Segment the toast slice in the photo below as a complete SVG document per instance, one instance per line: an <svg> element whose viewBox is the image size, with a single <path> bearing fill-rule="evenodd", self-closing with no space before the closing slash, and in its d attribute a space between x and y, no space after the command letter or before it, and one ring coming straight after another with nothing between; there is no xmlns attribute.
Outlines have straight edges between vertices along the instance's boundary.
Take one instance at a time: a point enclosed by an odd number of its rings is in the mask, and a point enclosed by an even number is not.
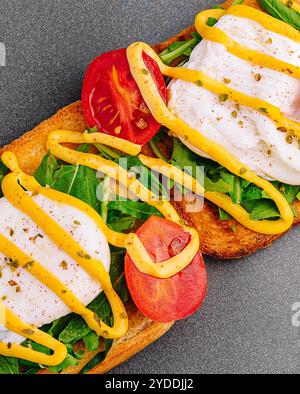
<svg viewBox="0 0 300 394"><path fill-rule="evenodd" d="M174 204L179 213L189 224L197 229L201 237L201 247L203 253L221 259L231 259L243 257L251 254L260 249L268 246L281 236L267 236L252 232L234 221L224 222L219 220L217 208L207 201L202 212L190 214L185 211L187 202L183 202ZM33 174L46 153L46 143L49 133L54 130L65 129L82 132L88 127L86 123L80 101L63 108L55 115L4 148L0 149L0 156L6 151L11 151L15 153L23 170L29 174ZM129 317L130 326L127 334L122 338L115 341L105 361L97 366L88 373L92 374L98 374L107 372L128 359L162 336L171 328L174 323L159 323L151 321L142 315L130 301L126 306ZM161 52L174 42L190 38L194 28L190 27L164 43L153 46L157 52ZM102 351L102 347L96 352L86 351L84 357L78 366L67 369L62 373L76 374L98 353ZM298 215L295 224L300 223L300 202L294 205ZM244 4L258 8L257 2L253 0L245 0ZM230 230L235 223L237 232ZM229 6L233 1L226 1L225 6ZM49 373L46 369L40 373ZM82 347L83 343L78 345Z"/></svg>

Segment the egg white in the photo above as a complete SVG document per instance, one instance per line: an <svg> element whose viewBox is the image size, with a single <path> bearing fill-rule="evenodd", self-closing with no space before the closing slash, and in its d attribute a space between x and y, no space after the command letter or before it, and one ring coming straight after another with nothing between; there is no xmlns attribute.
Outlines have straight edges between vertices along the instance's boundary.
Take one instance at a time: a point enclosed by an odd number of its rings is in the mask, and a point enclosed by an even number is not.
<svg viewBox="0 0 300 394"><path fill-rule="evenodd" d="M169 85L169 109L204 136L220 144L258 175L270 180L275 180L294 185L300 185L300 165L298 140L289 145L286 140L286 134L278 131L275 123L261 113L242 106L238 111L233 102L227 101L221 104L218 96L194 84L176 80ZM189 61L185 67L196 70L200 70L209 76L222 83L226 82L229 87L253 97L259 98L279 107L286 116L300 122L300 81L288 75L266 68L254 65L229 53L223 45L203 39L194 50ZM300 67L300 45L284 36L266 30L255 21L230 15L226 15L219 20L216 26L237 42L247 47ZM182 140L192 150L201 155L207 157L203 152ZM256 81L259 75L261 80Z"/></svg>
<svg viewBox="0 0 300 394"><path fill-rule="evenodd" d="M24 252L40 263L66 285L83 304L87 305L97 297L102 290L100 284L92 278L70 257L53 243L41 229L26 215L11 205L5 198L0 198L0 233L12 242ZM40 327L70 313L68 307L50 290L22 268L14 269L8 264L6 256L0 252L0 301L25 322ZM90 256L102 262L108 273L110 268L110 252L108 243L105 236L90 217L81 211L65 204L55 202L41 195L33 196L34 201L68 233L73 237ZM0 341L21 343L25 339L0 326Z"/></svg>

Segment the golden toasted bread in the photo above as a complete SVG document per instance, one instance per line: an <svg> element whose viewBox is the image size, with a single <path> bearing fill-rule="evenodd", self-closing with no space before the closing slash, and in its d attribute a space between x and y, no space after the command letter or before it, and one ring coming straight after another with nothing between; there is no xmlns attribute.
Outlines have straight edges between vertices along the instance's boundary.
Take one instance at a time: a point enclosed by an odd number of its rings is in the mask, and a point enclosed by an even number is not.
<svg viewBox="0 0 300 394"><path fill-rule="evenodd" d="M252 232L234 221L224 222L219 220L216 207L206 201L202 212L190 214L185 209L186 203L173 203L186 221L197 229L201 237L201 246L203 253L222 259L231 259L245 256L269 245L281 236L267 236ZM81 104L79 101L62 109L58 113L18 139L0 150L0 157L4 151L11 151L16 154L21 167L26 173L31 174L35 171L46 153L46 143L49 133L54 130L64 129L83 132L87 127ZM115 341L105 361L93 369L89 373L94 374L105 373L126 360L159 338L171 328L174 323L157 323L146 318L138 311L132 303L128 303L126 307L129 317L130 327L128 333L122 338ZM164 43L153 46L156 51L160 52L167 48L172 42L189 38L195 28L191 27ZM84 366L98 353L103 350L101 346L97 352L90 352L86 350L83 358L77 367L67 369L62 373L74 374L79 373ZM255 0L246 0L245 4L258 7ZM300 202L295 205L300 217ZM227 1L224 6L229 6L233 1ZM232 225L236 225L236 232L232 231ZM44 370L40 373L50 373ZM78 345L83 347L83 343ZM300 221L297 219L296 224Z"/></svg>

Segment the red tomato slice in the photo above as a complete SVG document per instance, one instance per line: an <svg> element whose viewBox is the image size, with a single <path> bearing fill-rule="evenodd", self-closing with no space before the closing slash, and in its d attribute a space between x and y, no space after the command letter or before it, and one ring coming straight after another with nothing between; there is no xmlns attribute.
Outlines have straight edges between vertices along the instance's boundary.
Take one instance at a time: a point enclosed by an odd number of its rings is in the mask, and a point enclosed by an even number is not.
<svg viewBox="0 0 300 394"><path fill-rule="evenodd" d="M167 322L182 319L194 313L201 305L206 295L207 287L206 268L201 253L199 252L189 266L179 273L172 277L167 279L160 279L141 273L136 267L129 255L127 254L125 260L125 273L128 287L134 302L139 310L146 316L152 320L162 322ZM179 225L164 219L153 216L136 232L151 257L157 263L165 261L181 252L187 246L190 241L190 235Z"/></svg>
<svg viewBox="0 0 300 394"><path fill-rule="evenodd" d="M137 144L142 145L149 141L159 130L161 126L154 118L151 114L131 73L126 53L126 49L121 49L106 53L96 58L89 66L83 83L82 100L83 107L86 119L90 127L97 127L99 131L125 139ZM166 103L167 97L166 84L157 64L152 58L144 53L145 72L149 72L154 80L161 95Z"/></svg>

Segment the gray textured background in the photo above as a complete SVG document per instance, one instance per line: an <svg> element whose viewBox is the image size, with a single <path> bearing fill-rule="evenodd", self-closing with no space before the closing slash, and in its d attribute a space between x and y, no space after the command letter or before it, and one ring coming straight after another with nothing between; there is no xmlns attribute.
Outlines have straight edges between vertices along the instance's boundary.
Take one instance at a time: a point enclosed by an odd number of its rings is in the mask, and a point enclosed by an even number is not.
<svg viewBox="0 0 300 394"><path fill-rule="evenodd" d="M208 5L212 5L215 1L187 0L84 0L0 0L0 41L5 43L7 50L7 68L0 68L0 145L10 141L51 115L60 108L80 98L82 78L87 65L97 55L104 51L124 46L136 40L144 40L148 42L158 42L166 39L192 23L196 12ZM293 327L291 321L293 304L300 301L300 254L298 244L300 232L298 228L271 248L239 262L220 262L207 259L209 290L205 304L199 312L189 319L180 323L160 340L113 372L120 373L289 373L300 372L299 353L300 330Z"/></svg>

